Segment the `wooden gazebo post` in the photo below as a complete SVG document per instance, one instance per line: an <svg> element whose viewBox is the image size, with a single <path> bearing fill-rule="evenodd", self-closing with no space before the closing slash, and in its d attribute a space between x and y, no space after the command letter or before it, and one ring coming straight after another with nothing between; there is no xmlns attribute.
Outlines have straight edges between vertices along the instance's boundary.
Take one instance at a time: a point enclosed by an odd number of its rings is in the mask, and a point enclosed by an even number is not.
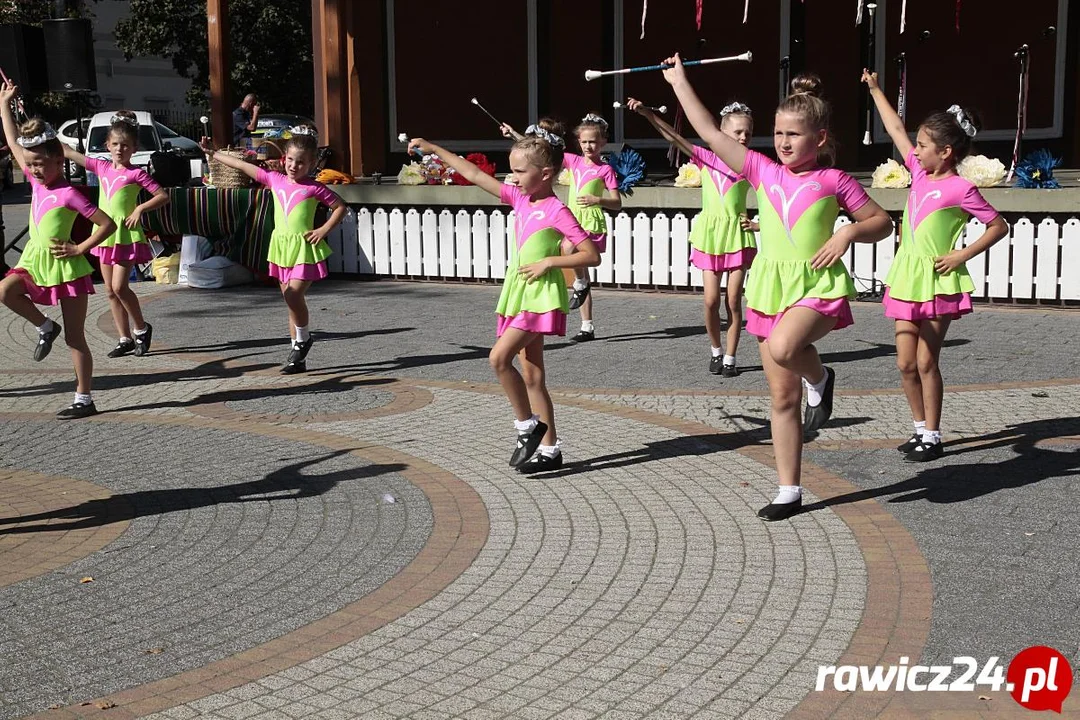
<svg viewBox="0 0 1080 720"><path fill-rule="evenodd" d="M229 21L228 12L229 0L207 0L210 97L210 106L213 138L217 146L231 145L233 136L231 109L228 95Z"/></svg>

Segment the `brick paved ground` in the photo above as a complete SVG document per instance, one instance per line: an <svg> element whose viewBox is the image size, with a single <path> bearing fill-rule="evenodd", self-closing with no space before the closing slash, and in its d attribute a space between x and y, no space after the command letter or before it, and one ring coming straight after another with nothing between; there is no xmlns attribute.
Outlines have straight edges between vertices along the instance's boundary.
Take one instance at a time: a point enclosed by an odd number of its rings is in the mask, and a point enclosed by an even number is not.
<svg viewBox="0 0 1080 720"><path fill-rule="evenodd" d="M110 327L102 295L92 300L91 342L98 365L94 396L104 413L91 421L63 424L50 416L70 400L73 375L63 346L39 366L29 360L34 331L7 313L0 320L0 718L41 712L43 717L473 717L928 717L933 711L1009 717L1018 706L1001 692L936 695L811 692L818 665L1004 656L1035 642L1054 645L1080 666L1077 572L1070 487L1080 446L1080 385L1073 360L1080 313L984 310L958 323L945 357L947 457L926 466L904 465L892 448L910 429L879 307L856 308L857 325L821 343L841 382L834 418L807 449L808 510L788 523L763 525L753 514L775 488L767 437L768 401L750 342L739 354L747 372L732 381L709 376L697 297L598 292L601 341L580 348L554 342L548 363L568 465L545 477L523 478L505 466L513 438L508 409L487 368L493 287L330 281L312 295L317 334L307 376L281 377L283 311L274 291L254 288L207 292L140 287L159 347L150 357L107 360Z"/></svg>

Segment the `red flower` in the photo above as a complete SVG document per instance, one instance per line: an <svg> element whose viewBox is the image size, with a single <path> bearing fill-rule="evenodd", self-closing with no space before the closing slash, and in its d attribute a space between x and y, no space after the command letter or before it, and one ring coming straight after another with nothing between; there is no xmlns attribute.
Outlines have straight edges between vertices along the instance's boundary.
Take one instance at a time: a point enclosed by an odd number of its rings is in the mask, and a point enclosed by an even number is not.
<svg viewBox="0 0 1080 720"><path fill-rule="evenodd" d="M483 172L491 176L495 176L495 166L483 153L470 153L465 159L478 167ZM451 183L457 185L472 185L472 183L459 173L453 173L450 177Z"/></svg>

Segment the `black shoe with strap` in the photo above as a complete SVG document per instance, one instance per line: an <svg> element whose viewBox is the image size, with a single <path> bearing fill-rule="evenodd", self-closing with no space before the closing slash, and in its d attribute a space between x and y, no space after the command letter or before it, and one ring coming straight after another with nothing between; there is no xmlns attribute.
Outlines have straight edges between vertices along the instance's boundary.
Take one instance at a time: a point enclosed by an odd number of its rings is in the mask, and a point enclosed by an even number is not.
<svg viewBox="0 0 1080 720"><path fill-rule="evenodd" d="M78 419L96 415L98 412L93 402L91 401L87 403L81 403L77 402L61 410L57 413L57 417L61 419Z"/></svg>
<svg viewBox="0 0 1080 720"><path fill-rule="evenodd" d="M296 362L288 362L281 368L280 373L286 375L299 374L307 371L305 360L301 360Z"/></svg>
<svg viewBox="0 0 1080 720"><path fill-rule="evenodd" d="M908 462L927 462L941 458L944 453L941 441L934 443L921 442L905 455L904 460Z"/></svg>
<svg viewBox="0 0 1080 720"><path fill-rule="evenodd" d="M106 357L113 358L118 358L132 353L136 348L136 343L129 338L124 338L119 341L115 348L108 353Z"/></svg>
<svg viewBox="0 0 1080 720"><path fill-rule="evenodd" d="M574 288L569 299L569 309L575 309L579 308L588 296L590 292L591 285L587 284L584 289L579 290Z"/></svg>
<svg viewBox="0 0 1080 720"><path fill-rule="evenodd" d="M902 453L908 453L922 443L922 435L915 432L911 438L897 447L897 450Z"/></svg>
<svg viewBox="0 0 1080 720"><path fill-rule="evenodd" d="M144 332L140 333L134 333L134 340L135 344L134 355L139 356L143 356L148 353L152 339L152 335L153 329L151 323L146 323Z"/></svg>
<svg viewBox="0 0 1080 720"><path fill-rule="evenodd" d="M830 367L825 367L826 377L826 383L822 395L822 400L818 405L814 406L807 405L804 413L803 428L804 433L811 433L820 429L831 418L833 406L833 397L835 382L835 373Z"/></svg>
<svg viewBox="0 0 1080 720"><path fill-rule="evenodd" d="M313 344L314 340L313 336L309 335L308 339L304 341L293 341L290 353L287 362L292 363L304 362Z"/></svg>
<svg viewBox="0 0 1080 720"><path fill-rule="evenodd" d="M556 470L561 468L563 464L562 453L560 452L552 457L541 453L536 454L528 461L517 467L518 472L524 474L531 474Z"/></svg>
<svg viewBox="0 0 1080 720"><path fill-rule="evenodd" d="M519 432L515 449L509 462L510 466L516 468L528 461L536 452L542 440L548 429L548 427L545 423L538 421L535 427L530 432Z"/></svg>
<svg viewBox="0 0 1080 720"><path fill-rule="evenodd" d="M792 516L801 512L802 504L802 497L801 496L793 502L781 504L771 503L758 511L757 516L764 521L770 522L786 520Z"/></svg>
<svg viewBox="0 0 1080 720"><path fill-rule="evenodd" d="M737 377L740 373L740 372L735 364L725 364L722 366L721 375L728 378Z"/></svg>
<svg viewBox="0 0 1080 720"><path fill-rule="evenodd" d="M722 360L722 356L713 356L710 361L709 366L709 373L716 375L721 375L723 367Z"/></svg>
<svg viewBox="0 0 1080 720"><path fill-rule="evenodd" d="M569 340L570 342L579 343L591 341L595 339L594 331L581 330Z"/></svg>
<svg viewBox="0 0 1080 720"><path fill-rule="evenodd" d="M53 322L53 327L49 332L43 333L39 333L39 341L35 349L33 357L35 361L41 361L45 359L51 351L54 342L61 333L62 329L59 323Z"/></svg>

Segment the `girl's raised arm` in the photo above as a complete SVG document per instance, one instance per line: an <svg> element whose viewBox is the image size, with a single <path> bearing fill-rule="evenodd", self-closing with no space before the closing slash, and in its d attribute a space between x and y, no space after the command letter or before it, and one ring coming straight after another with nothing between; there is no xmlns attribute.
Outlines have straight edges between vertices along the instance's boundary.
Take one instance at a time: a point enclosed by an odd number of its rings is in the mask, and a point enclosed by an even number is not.
<svg viewBox="0 0 1080 720"><path fill-rule="evenodd" d="M14 159L21 169L25 171L25 164L22 147L17 142L19 135L11 108L11 102L18 96L18 89L12 82L8 81L0 85L0 111L6 143Z"/></svg>
<svg viewBox="0 0 1080 720"><path fill-rule="evenodd" d="M73 162L81 167L86 168L87 162L86 155L77 151L66 144L63 144L63 150L65 158L69 161Z"/></svg>
<svg viewBox="0 0 1080 720"><path fill-rule="evenodd" d="M678 147L681 152L687 155L692 155L694 146L679 134L673 127L640 101L632 97L627 99L627 108L644 117L661 135L664 139Z"/></svg>
<svg viewBox="0 0 1080 720"><path fill-rule="evenodd" d="M410 154L416 149L425 154L435 154L442 160L444 164L452 168L467 180L496 197L501 197L503 183L482 171L474 164L454 153L421 138L414 138L410 140L408 150Z"/></svg>
<svg viewBox="0 0 1080 720"><path fill-rule="evenodd" d="M209 159L214 159L229 167L239 170L254 180L258 181L258 172L260 169L255 165L225 154L217 155L217 151L213 146L209 138L204 137L200 145Z"/></svg>
<svg viewBox="0 0 1080 720"><path fill-rule="evenodd" d="M737 173L743 173L747 150L744 146L726 135L718 128L712 115L698 97L688 81L680 56L677 52L674 56L663 61L665 65L673 65L673 67L663 71L664 78L672 86L688 118L695 130L721 160Z"/></svg>
<svg viewBox="0 0 1080 720"><path fill-rule="evenodd" d="M901 155L906 159L913 147L902 120L882 91L878 83L878 73L872 73L864 68L861 80L867 84L870 94L881 117L884 126Z"/></svg>

